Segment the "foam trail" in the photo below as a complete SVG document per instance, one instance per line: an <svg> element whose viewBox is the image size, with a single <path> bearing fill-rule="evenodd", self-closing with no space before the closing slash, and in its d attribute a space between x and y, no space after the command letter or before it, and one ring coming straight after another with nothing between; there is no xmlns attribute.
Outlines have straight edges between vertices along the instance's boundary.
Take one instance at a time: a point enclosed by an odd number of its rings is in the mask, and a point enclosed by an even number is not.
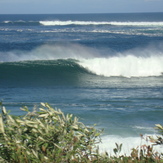
<svg viewBox="0 0 163 163"><path fill-rule="evenodd" d="M80 64L85 68L98 75L107 76L105 77L115 76L134 77L141 77L154 76L158 76L162 75L163 71L163 56L155 56L143 57L139 57L132 55L129 55L125 56L118 56L106 58L100 58L84 59Z"/></svg>

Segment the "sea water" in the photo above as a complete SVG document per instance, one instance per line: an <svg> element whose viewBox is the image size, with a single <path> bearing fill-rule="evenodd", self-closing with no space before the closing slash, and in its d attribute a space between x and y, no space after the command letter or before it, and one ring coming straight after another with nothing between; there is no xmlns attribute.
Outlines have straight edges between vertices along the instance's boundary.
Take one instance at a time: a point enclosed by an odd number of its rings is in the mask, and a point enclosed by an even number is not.
<svg viewBox="0 0 163 163"><path fill-rule="evenodd" d="M48 102L54 107L60 108L64 113L72 113L80 119L85 125L92 125L96 124L96 128L100 129L104 129L100 146L101 151L108 151L110 155L115 147L115 141L119 144L123 143L123 152L129 154L131 148L143 145L148 142L141 138L139 134L148 135L154 135L158 134L154 128L155 124L163 124L163 13L132 13L128 14L67 14L45 15L0 15L0 99L6 107L12 114L19 115L23 114L19 108L23 106L27 106L32 109L34 105L39 106L39 102ZM157 150L161 151L163 147L159 146Z"/></svg>

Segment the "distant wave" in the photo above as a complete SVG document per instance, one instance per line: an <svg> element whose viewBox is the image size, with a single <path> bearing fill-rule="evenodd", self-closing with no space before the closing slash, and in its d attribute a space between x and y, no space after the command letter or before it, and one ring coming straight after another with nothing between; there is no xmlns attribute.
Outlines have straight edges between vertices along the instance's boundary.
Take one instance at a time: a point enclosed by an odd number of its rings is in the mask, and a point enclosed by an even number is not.
<svg viewBox="0 0 163 163"><path fill-rule="evenodd" d="M54 26L59 25L57 26L61 25L59 26L74 25L108 25L123 26L163 26L163 22L115 22L117 21L113 22L101 21L102 22L90 21L75 21L69 20L67 21L40 21L40 24L47 26Z"/></svg>
<svg viewBox="0 0 163 163"><path fill-rule="evenodd" d="M53 20L49 21L51 20L37 21L29 21L19 20L15 21L5 20L7 21L0 22L0 25L6 25L4 24L9 25L36 25L53 26L61 26L76 25L80 25L84 26L89 25L105 25L122 26L163 26L163 22L132 22L130 21L126 22L110 21L77 21L69 20L65 21L57 20Z"/></svg>
<svg viewBox="0 0 163 163"><path fill-rule="evenodd" d="M88 21L75 21L70 20L66 21L40 21L40 24L49 26L54 25L52 26L58 25L62 26L71 25L111 25L110 22L102 22Z"/></svg>

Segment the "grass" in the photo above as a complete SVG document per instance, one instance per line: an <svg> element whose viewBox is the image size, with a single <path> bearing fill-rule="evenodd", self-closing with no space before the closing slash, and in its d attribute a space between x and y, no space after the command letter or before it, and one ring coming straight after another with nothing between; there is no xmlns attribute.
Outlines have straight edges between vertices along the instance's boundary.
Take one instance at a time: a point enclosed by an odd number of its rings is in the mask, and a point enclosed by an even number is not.
<svg viewBox="0 0 163 163"><path fill-rule="evenodd" d="M115 154L114 156L109 156L107 152L103 153L100 153L97 144L101 141L100 136L102 131L96 129L94 126L92 127L85 126L83 123L79 122L78 118L70 114L65 115L61 110L52 108L48 103L41 103L40 108L35 108L31 113L27 107L20 108L27 113L23 116L13 116L8 113L2 103L1 104L2 113L0 115L0 162L7 163L120 163L129 162L133 163L140 162L159 162L157 163L163 162L163 153L159 154L153 151L152 146L142 146L140 150L136 149L132 149L130 156L120 155L122 156L117 155L119 154L122 148L122 144L116 144L116 148L113 150ZM157 145L163 144L163 139L159 136L155 139L150 136L150 141ZM163 125L156 125L156 129L163 134Z"/></svg>

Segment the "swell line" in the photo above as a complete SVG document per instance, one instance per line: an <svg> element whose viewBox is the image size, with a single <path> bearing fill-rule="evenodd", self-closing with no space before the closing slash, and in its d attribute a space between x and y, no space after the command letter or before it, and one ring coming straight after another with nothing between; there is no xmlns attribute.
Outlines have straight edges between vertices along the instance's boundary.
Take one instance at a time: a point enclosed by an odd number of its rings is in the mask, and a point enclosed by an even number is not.
<svg viewBox="0 0 163 163"><path fill-rule="evenodd" d="M67 21L55 20L33 21L28 21L20 20L14 21L6 20L2 22L0 22L0 25L36 25L53 26L60 26L77 25L85 26L88 25L105 25L122 26L158 26L162 27L163 26L163 22L162 21L156 22L135 22L127 21L123 22L117 21L81 21L65 20Z"/></svg>

